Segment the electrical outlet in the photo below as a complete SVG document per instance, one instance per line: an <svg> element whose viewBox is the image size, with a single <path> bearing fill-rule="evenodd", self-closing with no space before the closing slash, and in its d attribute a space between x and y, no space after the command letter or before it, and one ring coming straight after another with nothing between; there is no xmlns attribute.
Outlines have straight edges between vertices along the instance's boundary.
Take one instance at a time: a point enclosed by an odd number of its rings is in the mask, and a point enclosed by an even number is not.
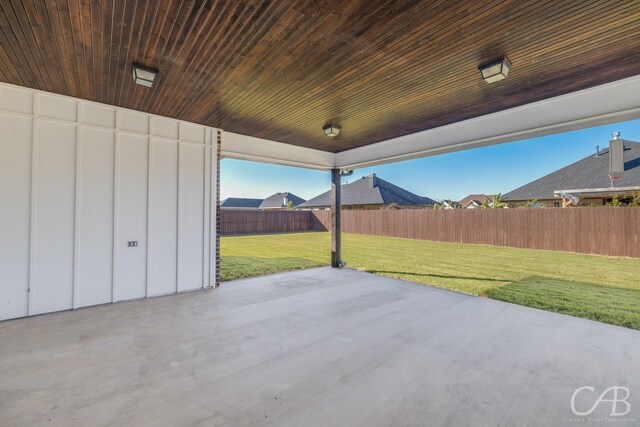
<svg viewBox="0 0 640 427"><path fill-rule="evenodd" d="M137 247L138 245L138 241L129 241L128 243L128 247Z"/></svg>

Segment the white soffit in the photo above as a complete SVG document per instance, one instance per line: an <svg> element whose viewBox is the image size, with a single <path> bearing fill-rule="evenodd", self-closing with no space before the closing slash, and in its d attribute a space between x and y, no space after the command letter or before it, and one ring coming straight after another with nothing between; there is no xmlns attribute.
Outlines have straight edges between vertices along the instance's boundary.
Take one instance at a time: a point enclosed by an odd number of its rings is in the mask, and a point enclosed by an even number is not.
<svg viewBox="0 0 640 427"><path fill-rule="evenodd" d="M487 115L345 151L336 154L336 166L342 169L350 169L400 161L542 136L590 127L640 118L640 75L629 78L560 96Z"/></svg>
<svg viewBox="0 0 640 427"><path fill-rule="evenodd" d="M221 155L225 158L229 158L291 166L323 170L328 170L335 167L336 157L334 153L287 144L225 131L222 135Z"/></svg>

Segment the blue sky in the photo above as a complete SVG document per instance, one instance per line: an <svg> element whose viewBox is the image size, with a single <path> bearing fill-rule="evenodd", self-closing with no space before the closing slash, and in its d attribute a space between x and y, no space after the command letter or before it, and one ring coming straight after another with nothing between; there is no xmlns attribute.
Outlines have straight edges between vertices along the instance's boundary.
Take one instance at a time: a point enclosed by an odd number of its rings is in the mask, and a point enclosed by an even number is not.
<svg viewBox="0 0 640 427"><path fill-rule="evenodd" d="M476 193L492 194L505 193L595 152L595 146L606 147L612 131L620 131L625 139L640 141L640 119L616 124L596 127L587 129L453 153L355 170L353 176L342 180L351 181L374 172L382 178L417 194L435 199L460 199L469 194ZM328 172L227 159L221 161L221 198L233 197L264 198L276 192L291 192L305 199L309 199L329 189L330 177Z"/></svg>

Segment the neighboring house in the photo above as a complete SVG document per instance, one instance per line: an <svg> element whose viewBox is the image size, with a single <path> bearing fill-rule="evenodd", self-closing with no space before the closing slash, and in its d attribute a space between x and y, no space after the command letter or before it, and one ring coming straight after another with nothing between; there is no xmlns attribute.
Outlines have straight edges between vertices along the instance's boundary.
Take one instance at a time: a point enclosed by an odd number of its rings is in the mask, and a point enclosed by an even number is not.
<svg viewBox="0 0 640 427"><path fill-rule="evenodd" d="M263 201L263 199L237 198L227 198L222 201L220 205L220 209L238 209L253 210L257 210Z"/></svg>
<svg viewBox="0 0 640 427"><path fill-rule="evenodd" d="M460 207L458 202L448 199L444 199L435 203L436 207L440 209L459 209Z"/></svg>
<svg viewBox="0 0 640 427"><path fill-rule="evenodd" d="M481 208L485 204L489 206L493 205L493 199L494 195L476 194L471 194L462 199L458 203L459 207L463 209L470 209Z"/></svg>
<svg viewBox="0 0 640 427"><path fill-rule="evenodd" d="M503 200L513 205L525 202L532 202L541 203L547 206L559 206L566 205L571 201L584 205L604 205L611 201L614 196L622 200L629 199L640 192L640 143L621 139L616 132L608 148L603 150L597 149L596 153L512 191L504 195Z"/></svg>
<svg viewBox="0 0 640 427"><path fill-rule="evenodd" d="M259 207L260 210L284 210L288 209L289 202L291 202L293 209L305 201L305 200L291 193L286 192L282 193L276 193L268 197L263 200Z"/></svg>
<svg viewBox="0 0 640 427"><path fill-rule="evenodd" d="M389 207L408 208L415 208L430 207L434 205L435 201L427 197L422 197L401 188L389 182L379 178L374 173L341 187L342 209L361 210L368 210L381 209ZM331 200L331 195L329 190L298 206L301 209L326 209L330 208Z"/></svg>

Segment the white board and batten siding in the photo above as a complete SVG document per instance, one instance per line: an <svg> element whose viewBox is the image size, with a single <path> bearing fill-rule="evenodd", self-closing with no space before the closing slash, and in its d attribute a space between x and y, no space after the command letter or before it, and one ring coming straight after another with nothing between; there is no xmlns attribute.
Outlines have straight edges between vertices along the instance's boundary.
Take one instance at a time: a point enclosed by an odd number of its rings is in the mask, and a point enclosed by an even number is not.
<svg viewBox="0 0 640 427"><path fill-rule="evenodd" d="M181 121L16 86L0 83L0 320L126 300L207 288L215 285L215 234L216 149L216 129ZM137 242L137 246L129 247L128 242Z"/></svg>

